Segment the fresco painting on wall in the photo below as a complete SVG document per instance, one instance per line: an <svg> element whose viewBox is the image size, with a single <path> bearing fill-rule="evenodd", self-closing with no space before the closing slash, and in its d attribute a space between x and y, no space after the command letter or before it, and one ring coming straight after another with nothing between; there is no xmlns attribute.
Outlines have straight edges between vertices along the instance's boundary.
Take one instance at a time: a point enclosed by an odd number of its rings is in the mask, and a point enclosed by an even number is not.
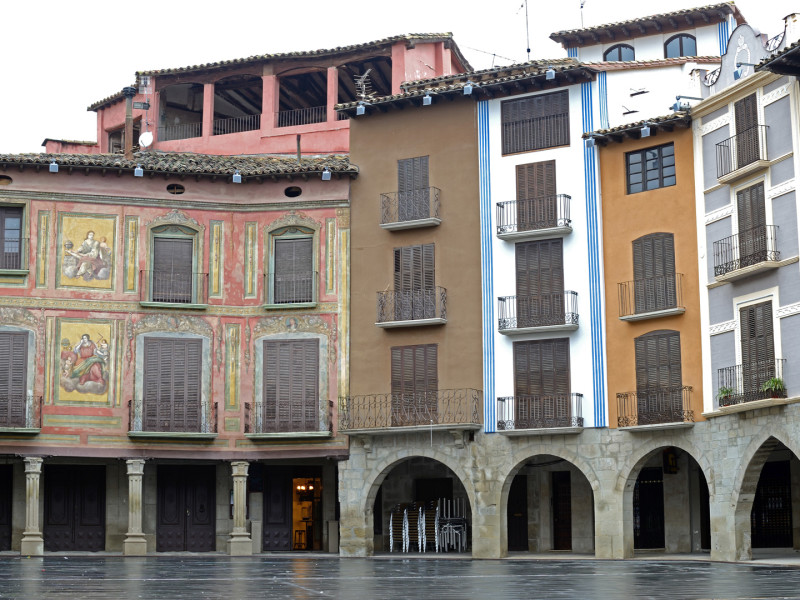
<svg viewBox="0 0 800 600"><path fill-rule="evenodd" d="M116 223L116 217L99 217L87 215L61 214L59 227L61 253L60 284L75 287L111 289L113 278L113 258Z"/></svg>
<svg viewBox="0 0 800 600"><path fill-rule="evenodd" d="M59 325L57 339L60 339L58 401L63 402L107 402L112 366L111 322L105 321L81 321L59 320Z"/></svg>

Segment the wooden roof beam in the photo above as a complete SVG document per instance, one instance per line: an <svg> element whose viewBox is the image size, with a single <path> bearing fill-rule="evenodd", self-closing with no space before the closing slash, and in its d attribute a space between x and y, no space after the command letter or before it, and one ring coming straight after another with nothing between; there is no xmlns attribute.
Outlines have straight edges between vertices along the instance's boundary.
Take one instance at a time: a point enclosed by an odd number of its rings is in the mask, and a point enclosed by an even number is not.
<svg viewBox="0 0 800 600"><path fill-rule="evenodd" d="M679 27L677 22L673 17L669 17L668 20L671 26L672 27L676 29Z"/></svg>
<svg viewBox="0 0 800 600"><path fill-rule="evenodd" d="M643 23L639 23L638 26L639 29L642 34L642 35L646 35L647 31L646 27Z"/></svg>
<svg viewBox="0 0 800 600"><path fill-rule="evenodd" d="M630 37L630 31L627 27L623 25L621 28L622 33L627 37Z"/></svg>
<svg viewBox="0 0 800 600"><path fill-rule="evenodd" d="M663 25L658 20L654 20L652 21L654 25L654 26L658 32L662 32L663 30Z"/></svg>
<svg viewBox="0 0 800 600"><path fill-rule="evenodd" d="M686 21L689 26L693 26L694 25L694 21L690 15L686 15L685 18Z"/></svg>

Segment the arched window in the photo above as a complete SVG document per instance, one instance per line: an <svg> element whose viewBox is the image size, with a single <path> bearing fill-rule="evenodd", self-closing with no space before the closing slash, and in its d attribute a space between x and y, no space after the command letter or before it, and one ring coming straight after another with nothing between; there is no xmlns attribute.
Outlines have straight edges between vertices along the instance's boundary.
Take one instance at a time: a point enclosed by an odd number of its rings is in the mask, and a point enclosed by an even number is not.
<svg viewBox="0 0 800 600"><path fill-rule="evenodd" d="M673 58L687 56L697 56L695 37L687 34L678 34L667 40L664 47L665 51L665 58Z"/></svg>
<svg viewBox="0 0 800 600"><path fill-rule="evenodd" d="M631 61L635 60L635 54L634 49L632 46L625 44L617 44L608 49L604 54L603 57L605 61Z"/></svg>

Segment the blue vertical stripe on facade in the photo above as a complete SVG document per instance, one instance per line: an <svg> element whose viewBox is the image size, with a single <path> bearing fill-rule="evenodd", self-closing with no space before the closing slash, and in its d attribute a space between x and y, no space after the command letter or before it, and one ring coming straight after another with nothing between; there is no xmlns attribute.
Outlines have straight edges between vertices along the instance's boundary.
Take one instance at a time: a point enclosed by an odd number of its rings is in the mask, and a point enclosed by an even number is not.
<svg viewBox="0 0 800 600"><path fill-rule="evenodd" d="M590 318L592 361L592 375L594 406L594 427L606 427L605 385L604 378L604 345L602 325L602 293L600 259L599 231L597 197L597 170L595 148L587 148L583 145L584 158L585 188L588 241L587 239L590 286ZM592 88L592 82L581 83L582 113L583 132L594 131L594 122Z"/></svg>
<svg viewBox="0 0 800 600"><path fill-rule="evenodd" d="M609 128L608 100L607 87L607 73L604 71L599 73L598 80L599 89L598 90L599 96L600 118L600 126L603 130Z"/></svg>
<svg viewBox="0 0 800 600"><path fill-rule="evenodd" d="M720 52L720 56L722 56L726 53L728 41L729 33L729 25L728 20L722 20L718 25L719 48Z"/></svg>
<svg viewBox="0 0 800 600"><path fill-rule="evenodd" d="M568 57L575 58L578 56L577 47L569 47L571 48L567 48Z"/></svg>
<svg viewBox="0 0 800 600"><path fill-rule="evenodd" d="M495 370L494 332L495 322L494 313L492 231L492 219L489 134L489 101L478 101L477 106L480 219L482 291L482 312L484 411L484 432L489 433L496 433Z"/></svg>

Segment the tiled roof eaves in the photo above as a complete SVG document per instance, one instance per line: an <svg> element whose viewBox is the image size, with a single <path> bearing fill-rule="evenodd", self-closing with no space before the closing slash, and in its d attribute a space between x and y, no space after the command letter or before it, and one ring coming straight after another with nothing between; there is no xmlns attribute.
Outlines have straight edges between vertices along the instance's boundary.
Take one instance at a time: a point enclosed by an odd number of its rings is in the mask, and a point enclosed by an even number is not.
<svg viewBox="0 0 800 600"><path fill-rule="evenodd" d="M87 107L87 111L96 111L107 106L112 105L116 103L124 100L124 95L122 89L120 91L107 97L92 104ZM135 82L132 85L132 87L137 87L139 83Z"/></svg>
<svg viewBox="0 0 800 600"><path fill-rule="evenodd" d="M358 173L358 167L350 163L348 155L335 155L315 157L303 157L299 164L293 156L225 156L183 153L141 152L135 153L131 161L118 154L83 154L61 153L19 154L0 154L0 166L4 168L11 165L45 167L55 160L60 168L132 171L140 165L146 173L230 177L237 169L244 178L298 176L318 174L327 167L333 174L355 177Z"/></svg>
<svg viewBox="0 0 800 600"><path fill-rule="evenodd" d="M72 144L92 146L96 146L98 142L94 141L74 140L63 139L49 138L45 138L41 145L44 146L48 141L53 142Z"/></svg>
<svg viewBox="0 0 800 600"><path fill-rule="evenodd" d="M546 69L551 66L555 67L562 66L576 66L580 64L576 59L559 57L551 59L539 59L527 62L489 68L477 71L440 76L426 79L408 81L401 83L401 88L407 89L428 86L436 83L455 82L470 80L474 82L491 79L493 75L498 78L504 73L509 73L514 71L527 70L533 68L542 69Z"/></svg>
<svg viewBox="0 0 800 600"><path fill-rule="evenodd" d="M680 111L670 114L646 119L606 129L602 129L584 133L582 136L585 139L592 137L596 139L600 139L615 135L621 135L636 130L641 129L646 123L652 128L654 127L679 124L687 125L691 123L691 117L689 112L685 111Z"/></svg>
<svg viewBox="0 0 800 600"><path fill-rule="evenodd" d="M630 61L608 61L582 62L581 64L592 67L600 71L633 70L675 66L678 66L693 62L703 64L721 64L721 57L717 56L695 56L693 57L681 57L665 59L640 60Z"/></svg>
<svg viewBox="0 0 800 600"><path fill-rule="evenodd" d="M775 62L794 54L800 54L800 40L798 40L788 45L782 50L763 59L754 69L757 71L765 70L770 71L769 66Z"/></svg>

